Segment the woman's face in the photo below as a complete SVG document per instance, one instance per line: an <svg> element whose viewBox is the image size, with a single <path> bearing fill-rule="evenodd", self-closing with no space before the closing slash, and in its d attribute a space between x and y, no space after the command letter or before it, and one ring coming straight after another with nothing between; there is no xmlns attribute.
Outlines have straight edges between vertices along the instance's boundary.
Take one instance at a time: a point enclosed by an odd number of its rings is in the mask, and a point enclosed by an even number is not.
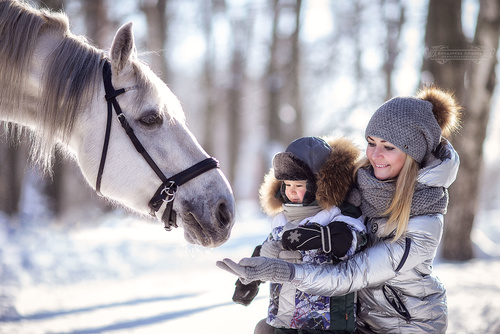
<svg viewBox="0 0 500 334"><path fill-rule="evenodd" d="M370 136L367 139L368 145L366 150L366 154L374 170L375 177L380 180L387 180L392 179L398 176L406 160L406 154L398 148L389 142L378 137Z"/></svg>
<svg viewBox="0 0 500 334"><path fill-rule="evenodd" d="M294 181L286 180L284 181L285 187L285 194L289 200L293 203L302 203L303 201L304 196L307 190L307 182L306 180L302 181Z"/></svg>

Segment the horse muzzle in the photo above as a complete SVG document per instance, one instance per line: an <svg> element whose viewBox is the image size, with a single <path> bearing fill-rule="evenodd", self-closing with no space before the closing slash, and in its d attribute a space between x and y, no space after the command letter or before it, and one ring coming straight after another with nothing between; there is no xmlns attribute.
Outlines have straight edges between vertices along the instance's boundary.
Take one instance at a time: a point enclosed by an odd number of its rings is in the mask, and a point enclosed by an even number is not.
<svg viewBox="0 0 500 334"><path fill-rule="evenodd" d="M233 202L225 199L220 199L216 204L210 205L208 202L200 206L198 201L192 201L188 202L182 201L180 204L184 206L181 211L183 214L176 215L176 222L179 221L179 225L183 227L186 241L192 244L198 244L202 246L214 248L220 246L229 239L235 216ZM207 206L211 210L204 210Z"/></svg>

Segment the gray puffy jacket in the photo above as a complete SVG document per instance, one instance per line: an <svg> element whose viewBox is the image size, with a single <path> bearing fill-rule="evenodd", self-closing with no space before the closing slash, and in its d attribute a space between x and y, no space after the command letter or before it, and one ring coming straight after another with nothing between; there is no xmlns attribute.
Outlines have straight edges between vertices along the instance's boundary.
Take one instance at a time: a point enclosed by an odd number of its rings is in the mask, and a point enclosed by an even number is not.
<svg viewBox="0 0 500 334"><path fill-rule="evenodd" d="M380 239L373 235L369 247L348 260L337 265L329 265L317 266L305 264L295 264L295 276L292 282L298 289L307 293L327 296L344 295L353 291L358 291L358 333L445 333L447 326L447 306L444 286L432 272L432 264L443 233L443 214L413 216L409 221L406 235L395 242ZM440 153L441 161L439 165L422 169L417 181L427 185L448 188L455 179L459 164L458 154L448 142ZM370 234L373 223L377 223L381 228L386 222L382 219L367 221L367 229Z"/></svg>

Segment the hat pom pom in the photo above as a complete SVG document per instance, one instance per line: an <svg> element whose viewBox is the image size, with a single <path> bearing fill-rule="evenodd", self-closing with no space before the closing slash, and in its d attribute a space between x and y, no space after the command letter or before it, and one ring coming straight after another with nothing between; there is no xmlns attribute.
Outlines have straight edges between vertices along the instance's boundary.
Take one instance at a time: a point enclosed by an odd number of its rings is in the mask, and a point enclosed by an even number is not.
<svg viewBox="0 0 500 334"><path fill-rule="evenodd" d="M455 99L452 93L440 89L434 86L425 86L419 90L416 96L421 99L432 103L434 115L442 131L442 135L445 137L449 136L460 128L461 116L461 112L462 108Z"/></svg>

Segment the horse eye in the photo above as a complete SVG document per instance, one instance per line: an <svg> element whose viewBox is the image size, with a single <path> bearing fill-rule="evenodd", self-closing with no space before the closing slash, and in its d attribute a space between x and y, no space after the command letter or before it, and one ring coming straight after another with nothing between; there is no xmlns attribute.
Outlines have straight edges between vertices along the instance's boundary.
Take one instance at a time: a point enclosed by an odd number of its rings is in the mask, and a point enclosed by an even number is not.
<svg viewBox="0 0 500 334"><path fill-rule="evenodd" d="M161 125L163 122L163 117L159 114L155 114L157 113L153 114L149 114L144 116L140 118L140 122L144 125L149 126L157 125Z"/></svg>

